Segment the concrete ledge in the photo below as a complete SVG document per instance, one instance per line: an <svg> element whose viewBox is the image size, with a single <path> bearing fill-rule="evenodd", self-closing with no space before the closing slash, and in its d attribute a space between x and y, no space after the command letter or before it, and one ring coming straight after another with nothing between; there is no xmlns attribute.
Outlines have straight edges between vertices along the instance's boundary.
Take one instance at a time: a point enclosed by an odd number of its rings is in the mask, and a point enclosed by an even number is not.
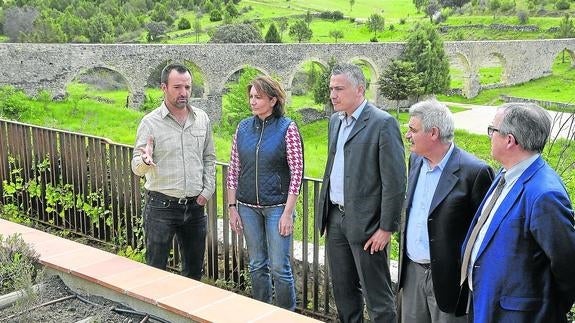
<svg viewBox="0 0 575 323"><path fill-rule="evenodd" d="M101 296L126 305L136 310L153 314L173 322L275 322L319 322L319 321L203 283L161 270L91 247L62 238L31 228L0 219L0 234L7 236L17 233L40 254L40 262L45 266L48 273L58 275L73 290L81 293Z"/></svg>

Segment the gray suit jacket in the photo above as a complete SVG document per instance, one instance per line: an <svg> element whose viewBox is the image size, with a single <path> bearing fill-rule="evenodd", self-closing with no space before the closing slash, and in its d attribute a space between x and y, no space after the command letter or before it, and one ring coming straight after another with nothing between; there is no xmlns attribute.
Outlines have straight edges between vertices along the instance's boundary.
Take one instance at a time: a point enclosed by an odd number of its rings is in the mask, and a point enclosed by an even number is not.
<svg viewBox="0 0 575 323"><path fill-rule="evenodd" d="M490 186L494 176L493 170L484 162L461 149L455 147L446 164L434 193L429 212L427 226L428 228L432 278L436 300L439 308L444 312L455 313L459 294L460 256L461 246L474 215ZM405 280L405 264L407 257L405 245L406 241L405 231L409 220L408 216L412 205L413 196L424 158L413 153L410 158L410 163L406 209L401 225L399 275L398 285L400 289Z"/></svg>
<svg viewBox="0 0 575 323"><path fill-rule="evenodd" d="M351 243L364 243L376 230L380 228L386 231L397 231L405 194L406 184L406 174L403 144L397 121L386 112L379 109L374 105L368 102L359 117L350 133L344 146L344 195L345 215L349 220L350 225L344 228L347 237ZM322 186L316 210L316 224L322 235L325 231L330 204L329 190L330 176L335 155L338 133L341 122L336 112L329 121L328 158Z"/></svg>

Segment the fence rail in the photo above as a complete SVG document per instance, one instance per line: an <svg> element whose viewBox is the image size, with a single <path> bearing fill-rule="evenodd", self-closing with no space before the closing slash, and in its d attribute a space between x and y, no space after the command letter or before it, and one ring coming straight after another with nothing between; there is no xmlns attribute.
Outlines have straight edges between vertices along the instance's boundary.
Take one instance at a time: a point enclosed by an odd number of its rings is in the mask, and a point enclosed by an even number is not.
<svg viewBox="0 0 575 323"><path fill-rule="evenodd" d="M133 147L111 142L104 138L34 126L0 119L0 203L4 217L26 214L27 219L99 241L111 246L116 250L139 250L143 248L142 212L143 198L142 180L131 172L130 165ZM334 310L330 299L328 272L320 259L325 259L325 252L320 242L319 233L314 225L314 207L322 181L305 177L297 208L298 214L296 227L301 228L301 241L295 241L292 247L292 262L296 278L298 310L326 319L334 318ZM207 205L208 227L205 274L209 279L242 289L246 287L247 255L242 238L230 230L227 212L227 197L223 189L228 168L226 164L217 162L216 192ZM174 245L174 251L169 263L171 268L177 269L179 265L178 245ZM296 253L302 257L293 257Z"/></svg>

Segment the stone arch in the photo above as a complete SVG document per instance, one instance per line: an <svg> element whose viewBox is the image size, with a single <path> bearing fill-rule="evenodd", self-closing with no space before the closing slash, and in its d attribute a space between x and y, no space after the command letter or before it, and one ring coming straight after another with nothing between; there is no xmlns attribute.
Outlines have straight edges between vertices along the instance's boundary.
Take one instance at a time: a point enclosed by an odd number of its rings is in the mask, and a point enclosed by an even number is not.
<svg viewBox="0 0 575 323"><path fill-rule="evenodd" d="M557 52L553 55L553 59L550 64L552 73L556 68L557 60L559 56L561 57L561 61L565 61L566 62L570 60L570 68L575 68L575 51L572 50L566 47Z"/></svg>
<svg viewBox="0 0 575 323"><path fill-rule="evenodd" d="M507 62L505 58L501 53L495 52L491 52L481 61L479 67L478 66L479 81L482 88L490 88L508 84Z"/></svg>
<svg viewBox="0 0 575 323"><path fill-rule="evenodd" d="M328 64L323 63L322 61L316 58L312 58L301 62L296 66L290 74L289 79L285 81L287 82L286 89L288 96L288 102L291 103L293 96L303 96L303 94L310 95L310 94L313 100L313 88L308 84L298 84L304 82L312 82L309 79L311 68L315 69L317 78L321 76L327 69ZM311 105L315 105L314 101Z"/></svg>
<svg viewBox="0 0 575 323"><path fill-rule="evenodd" d="M450 74L453 69L460 69L461 73L461 91L462 95L468 98L474 97L478 94L479 90L479 82L477 72L473 70L469 59L464 53L460 52L456 52L450 56Z"/></svg>
<svg viewBox="0 0 575 323"><path fill-rule="evenodd" d="M183 60L167 59L162 61L155 67L151 71L147 78L146 83L146 90L151 89L158 89L160 85L161 72L166 65L173 63L180 63L186 66L191 71L192 77L192 98L205 98L207 92L209 93L208 85L205 79L205 74L202 70L197 64L192 61L188 60Z"/></svg>
<svg viewBox="0 0 575 323"><path fill-rule="evenodd" d="M109 73L110 75L119 77L119 81L125 86L127 93L125 103L125 107L131 106L131 101L132 95L134 91L134 84L130 82L128 78L120 71L113 67L108 66L104 64L102 64L80 69L77 73L72 73L68 75L65 82L63 91L67 92L68 86L75 80L84 75L87 75L91 73L95 73L100 72L105 73Z"/></svg>
<svg viewBox="0 0 575 323"><path fill-rule="evenodd" d="M329 64L322 59L316 57L312 57L300 62L297 66L295 66L291 72L290 71L289 76L287 80L286 79L286 84L291 87L293 83L293 81L296 75L301 69L305 64L310 63L316 64L325 68L329 65Z"/></svg>
<svg viewBox="0 0 575 323"><path fill-rule="evenodd" d="M274 74L269 72L269 71L260 67L247 64L239 65L232 68L227 69L225 76L221 78L219 83L215 86L214 86L217 93L222 93L222 94L226 93L226 85L234 75L238 73L247 68L253 68L257 70L261 74L269 75L274 77ZM283 83L283 79L279 81ZM287 85L281 84L285 87Z"/></svg>
<svg viewBox="0 0 575 323"><path fill-rule="evenodd" d="M365 95L368 100L377 104L378 102L379 90L377 84L378 79L379 81L379 72L373 60L367 57L362 56L358 56L350 59L348 63L354 64L360 66L364 72L366 79L367 84L366 95Z"/></svg>
<svg viewBox="0 0 575 323"><path fill-rule="evenodd" d="M243 65L242 67L234 69L235 70L227 75L225 82L221 91L221 97L219 98L221 103L219 108L222 110L225 108L225 99L226 95L230 92L231 88L232 87L236 86L241 77L241 73L247 69L254 69L257 75L270 75L261 70L260 68L249 65ZM250 115L249 110L249 104L247 92L247 87L245 96L246 116ZM230 107L235 110L236 110L236 107ZM223 111L221 111L221 114L224 115ZM243 87L241 90L244 91Z"/></svg>

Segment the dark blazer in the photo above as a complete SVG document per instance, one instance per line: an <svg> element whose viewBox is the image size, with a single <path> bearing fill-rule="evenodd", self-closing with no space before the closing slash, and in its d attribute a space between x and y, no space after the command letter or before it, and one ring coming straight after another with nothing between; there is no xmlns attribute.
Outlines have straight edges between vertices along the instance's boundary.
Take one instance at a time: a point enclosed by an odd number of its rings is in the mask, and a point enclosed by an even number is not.
<svg viewBox="0 0 575 323"><path fill-rule="evenodd" d="M437 305L443 312L454 313L456 308L459 292L460 258L460 249L473 217L485 194L491 185L494 175L493 170L484 162L455 146L445 166L440 178L432 200L429 212L427 225L429 236L429 241L432 278ZM401 226L399 264L399 276L398 285L400 289L405 281L405 264L407 257L405 234L412 204L413 196L424 157L411 153L410 162L406 208L406 212L402 218Z"/></svg>
<svg viewBox="0 0 575 323"><path fill-rule="evenodd" d="M573 262L575 255L575 223L573 209L564 185L558 175L540 157L524 171L495 212L477 254L473 269L473 316L475 322L567 322L566 313L568 313L575 299L575 266ZM480 212L478 212L472 223L476 222Z"/></svg>
<svg viewBox="0 0 575 323"><path fill-rule="evenodd" d="M397 231L405 194L406 174L403 144L397 121L387 113L368 102L357 120L344 146L344 158L345 162L344 175L344 193L345 216L350 218L350 225L344 228L346 235L351 243L364 243L376 230L380 228L386 231ZM328 157L322 186L316 210L316 224L322 235L325 231L330 203L329 192L330 176L335 155L338 133L341 122L337 112L331 116L329 124Z"/></svg>

